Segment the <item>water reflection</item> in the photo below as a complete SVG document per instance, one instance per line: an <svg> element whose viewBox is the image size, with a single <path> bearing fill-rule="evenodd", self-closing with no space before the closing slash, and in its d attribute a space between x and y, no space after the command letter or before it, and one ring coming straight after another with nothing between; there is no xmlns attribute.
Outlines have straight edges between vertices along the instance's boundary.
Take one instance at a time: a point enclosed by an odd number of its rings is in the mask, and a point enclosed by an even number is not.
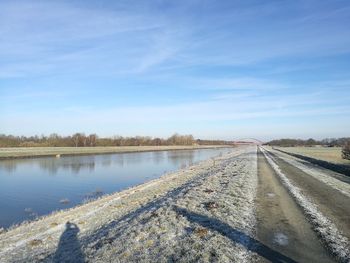
<svg viewBox="0 0 350 263"><path fill-rule="evenodd" d="M12 173L16 171L18 166L25 166L29 168L33 166L38 166L41 170L46 171L51 175L54 175L58 173L60 169L71 172L75 174L79 174L82 170L86 170L90 172L94 172L96 161L94 156L75 156L73 157L65 157L57 158L51 157L47 158L25 159L1 160L0 163L0 170L4 170L7 172ZM108 156L100 163L104 166L111 166L111 159L108 160Z"/></svg>
<svg viewBox="0 0 350 263"><path fill-rule="evenodd" d="M113 164L115 164L120 167L124 167L124 155L122 154L118 155L116 155L113 159Z"/></svg>
<svg viewBox="0 0 350 263"><path fill-rule="evenodd" d="M123 156L125 164L128 165L133 165L141 163L148 160L146 159L149 159L150 153L146 152L141 152L143 153L132 153L120 154Z"/></svg>
<svg viewBox="0 0 350 263"><path fill-rule="evenodd" d="M95 156L73 156L73 157L51 158L46 158L38 159L38 164L41 169L49 172L49 174L53 175L57 174L60 169L62 169L66 171L70 171L75 174L79 174L83 169L86 170L90 172L94 171L95 167Z"/></svg>
<svg viewBox="0 0 350 263"><path fill-rule="evenodd" d="M162 151L154 151L156 152L152 152L152 157L154 158L152 158L155 164L159 164L160 163L164 160L166 152Z"/></svg>
<svg viewBox="0 0 350 263"><path fill-rule="evenodd" d="M177 166L182 165L191 165L194 161L195 157L199 154L199 150L185 150L183 151L160 151L141 153L130 153L110 155L72 156L66 156L59 158L50 157L48 158L26 159L4 160L0 162L0 168L10 173L16 171L18 165L25 165L27 166L38 165L42 171L46 171L51 175L56 175L60 170L69 171L74 174L78 174L83 171L94 172L97 163L104 167L108 167L115 165L122 167L126 165L132 165L139 164L143 162L159 164L165 161L165 159L169 160L172 164Z"/></svg>
<svg viewBox="0 0 350 263"><path fill-rule="evenodd" d="M109 167L107 166L111 166L112 162L112 158L111 155L105 155L105 159L104 157L101 163L103 165L101 166Z"/></svg>
<svg viewBox="0 0 350 263"><path fill-rule="evenodd" d="M168 156L167 154L168 160L169 160L175 165L179 165L179 164L188 166L189 165L193 164L193 163L195 156L198 152L197 150L192 150L194 151L174 151L168 152Z"/></svg>
<svg viewBox="0 0 350 263"><path fill-rule="evenodd" d="M97 163L104 167L109 167L115 165L122 167L125 165L133 165L145 162L149 163L150 161L155 164L163 163L166 158L174 165L189 165L193 163L196 155L198 154L198 150L190 151L164 151L144 153L130 153L113 155L81 156L73 156L57 158L49 157L51 158L39 158L35 159L36 165L40 166L40 169L48 172L49 174L54 175L58 173L60 169L71 172L78 175L82 170L86 171L93 172ZM26 159L24 160L5 160L0 162L0 169L4 169L8 172L16 171L17 165L33 165L33 159Z"/></svg>
<svg viewBox="0 0 350 263"><path fill-rule="evenodd" d="M11 173L16 171L17 166L17 162L14 160L6 160L2 161L2 162L0 166L0 170L2 169L6 171L7 172Z"/></svg>
<svg viewBox="0 0 350 263"><path fill-rule="evenodd" d="M31 218L30 213L24 212L26 208L30 208L40 216L58 209L65 209L89 200L96 199L102 195L122 190L158 177L167 172L171 172L189 165L231 150L222 149L213 149L145 152L80 156L64 156L60 158L51 157L27 159L0 160L0 211L6 211L5 215L0 213L0 227L7 227L14 223L18 223ZM69 200L69 203L63 202L59 200Z"/></svg>
<svg viewBox="0 0 350 263"><path fill-rule="evenodd" d="M72 172L74 174L78 174L84 171L93 172L98 164L104 167L116 166L123 167L126 165L137 165L145 162L148 163L159 164L165 161L166 159L176 166L187 166L193 164L195 160L204 150L181 150L177 151L159 151L140 153L129 153L96 155L78 156L64 156L60 158L48 157L49 158L26 159L22 159L4 160L0 161L0 170L4 170L9 173L15 172L18 166L26 165L27 166L38 165L40 169L47 172L51 175L56 175L61 170Z"/></svg>

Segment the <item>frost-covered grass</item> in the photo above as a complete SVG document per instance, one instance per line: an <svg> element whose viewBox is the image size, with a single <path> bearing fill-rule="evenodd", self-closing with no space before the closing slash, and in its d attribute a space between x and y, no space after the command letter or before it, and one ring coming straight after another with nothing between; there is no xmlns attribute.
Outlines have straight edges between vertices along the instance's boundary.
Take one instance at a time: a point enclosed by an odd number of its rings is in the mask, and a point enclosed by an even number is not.
<svg viewBox="0 0 350 263"><path fill-rule="evenodd" d="M340 164L346 164L350 165L350 160L346 160L342 158L342 151L341 147L274 147L274 148L283 150L283 151L291 153L298 154L317 159L333 163Z"/></svg>
<svg viewBox="0 0 350 263"><path fill-rule="evenodd" d="M315 231L322 239L324 243L333 254L342 262L350 262L350 243L348 239L344 237L331 220L330 220L325 216L318 210L316 205L297 187L293 185L293 182L288 179L283 173L278 166L271 155L265 149L261 147L261 149L268 161L280 178L283 185L285 186L296 201L303 210L308 219L312 224Z"/></svg>
<svg viewBox="0 0 350 263"><path fill-rule="evenodd" d="M114 258L127 262L173 262L210 262L214 261L225 262L250 262L254 256L254 250L251 245L255 229L254 200L257 183L256 168L256 156L254 152L247 156L227 160L216 169L212 169L194 180L174 194L167 195L159 202L130 216L118 220L112 229L98 231L82 242L86 244L87 257L97 262L103 262L107 259Z"/></svg>
<svg viewBox="0 0 350 263"><path fill-rule="evenodd" d="M28 147L6 148L0 148L0 159L9 158L34 157L45 156L68 155L93 154L110 153L134 152L151 151L170 150L193 149L211 148L224 147L229 147L220 145L216 146L206 146L194 145L192 146L131 146L109 147Z"/></svg>
<svg viewBox="0 0 350 263"><path fill-rule="evenodd" d="M204 162L119 193L107 196L82 206L45 217L36 222L21 225L0 235L0 258L5 262L64 261L67 255L79 262L83 260L94 262L118 262L143 261L152 262L177 261L184 262L195 261L250 262L259 253L256 249L258 242L254 239L255 228L254 202L257 185L257 174L256 147L241 147L235 149L234 153ZM67 222L75 227L67 233Z"/></svg>

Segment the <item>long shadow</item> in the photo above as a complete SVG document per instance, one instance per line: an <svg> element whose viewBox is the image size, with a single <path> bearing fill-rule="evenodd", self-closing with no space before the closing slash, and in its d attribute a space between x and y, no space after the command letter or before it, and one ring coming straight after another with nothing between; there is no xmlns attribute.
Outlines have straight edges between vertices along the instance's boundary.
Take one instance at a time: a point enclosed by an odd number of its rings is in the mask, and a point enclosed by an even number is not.
<svg viewBox="0 0 350 263"><path fill-rule="evenodd" d="M187 193L190 189L198 187L202 182L206 178L211 176L232 162L232 158L226 160L218 167L211 167L207 170L198 176L192 179L180 186L168 192L163 196L159 198L155 199L141 207L123 216L117 220L113 221L97 230L93 233L87 237L83 238L81 241L83 246L94 243L94 249L98 249L104 245L103 240L105 237L109 236L110 231L118 232L118 225L123 222L129 222L138 217L142 213L156 210L162 206L168 204L169 206L173 199ZM110 238L110 243L114 239L118 239L118 234ZM242 154L232 157L235 158L242 157Z"/></svg>
<svg viewBox="0 0 350 263"><path fill-rule="evenodd" d="M202 179L210 176L218 170L216 169L209 168L209 170L185 183L179 187L172 190L163 196L159 198L153 200L141 207L113 221L97 230L89 236L82 239L83 245L94 243L94 248L97 249L103 246L103 239L109 235L110 231L118 229L118 225L123 222L129 222L136 218L141 214L145 212L150 212L156 210L167 203L171 203L171 200L180 196L187 193L191 188L196 188L202 183ZM117 239L119 235L114 235L113 239Z"/></svg>
<svg viewBox="0 0 350 263"><path fill-rule="evenodd" d="M85 258L83 253L81 249L80 243L77 237L78 232L80 231L77 225L73 223L67 222L66 224L66 228L62 235L61 236L59 242L58 247L54 255L53 260L54 263L64 262L69 263L81 263L85 262Z"/></svg>
<svg viewBox="0 0 350 263"><path fill-rule="evenodd" d="M178 197L188 192L190 189L198 187L202 182L202 180L206 178L211 176L229 164L234 159L247 157L245 156L250 154L243 153L231 158L226 160L218 167L211 167L201 174L192 179L180 186L168 192L163 196L153 200L141 207L136 209L125 215L103 226L95 231L91 235L84 237L82 237L80 241L83 247L93 244L92 248L97 249L103 247L105 238L111 236L108 234L112 231L114 233L118 233L120 227L118 226L123 222L129 222L138 217L140 214L156 210L164 205L170 205L173 199ZM114 234L113 236L109 238L107 242L111 242L118 238L119 234Z"/></svg>
<svg viewBox="0 0 350 263"><path fill-rule="evenodd" d="M230 239L234 242L243 245L247 249L258 254L268 260L272 262L276 262L293 263L298 262L283 254L270 248L257 240L242 232L233 228L229 225L217 219L213 218L193 212L189 211L185 209L174 206L174 210L179 214L185 217L190 221L198 224L206 228L211 229Z"/></svg>

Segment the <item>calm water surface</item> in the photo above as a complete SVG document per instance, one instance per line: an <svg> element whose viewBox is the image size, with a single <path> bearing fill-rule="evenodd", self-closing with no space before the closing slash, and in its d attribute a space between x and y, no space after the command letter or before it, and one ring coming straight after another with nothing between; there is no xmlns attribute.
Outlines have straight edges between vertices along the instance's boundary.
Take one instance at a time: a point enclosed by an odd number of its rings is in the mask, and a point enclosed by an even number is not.
<svg viewBox="0 0 350 263"><path fill-rule="evenodd" d="M232 151L232 148L220 148L216 149L185 150L114 154L79 156L55 158L54 157L30 159L0 160L0 227L8 227L13 224L19 223L25 220L30 220L38 216L48 214L52 211L71 207L104 194L115 192L150 180L159 177L166 172L174 171L182 167Z"/></svg>

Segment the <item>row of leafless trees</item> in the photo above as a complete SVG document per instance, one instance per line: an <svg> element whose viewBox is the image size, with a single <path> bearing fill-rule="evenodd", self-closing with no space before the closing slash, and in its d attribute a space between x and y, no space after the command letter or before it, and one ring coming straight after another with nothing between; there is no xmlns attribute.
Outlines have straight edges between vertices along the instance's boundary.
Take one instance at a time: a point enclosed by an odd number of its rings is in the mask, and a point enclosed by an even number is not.
<svg viewBox="0 0 350 263"><path fill-rule="evenodd" d="M329 147L343 147L350 139L349 137L346 137L342 138L328 138L321 140L316 140L311 138L306 140L298 139L283 139L273 140L265 144L267 144L273 146L291 147L298 146L310 146L321 145Z"/></svg>
<svg viewBox="0 0 350 263"><path fill-rule="evenodd" d="M342 151L342 155L343 159L347 159L350 160L350 141L347 141L345 145L343 146Z"/></svg>
<svg viewBox="0 0 350 263"><path fill-rule="evenodd" d="M195 140L192 135L183 135L175 134L166 139L162 138L156 138L145 136L126 137L116 136L109 138L101 138L94 134L85 135L84 133L76 133L70 136L61 136L57 134L52 134L48 136L32 136L28 137L24 136L0 135L0 147L84 147L107 146L149 146L172 145L191 145L195 144L206 145L214 145L221 144L219 145L232 144L232 142L219 140Z"/></svg>
<svg viewBox="0 0 350 263"><path fill-rule="evenodd" d="M289 147L298 146L311 146L316 145L321 143L311 138L307 140L295 139L283 139L273 140L267 143L268 145L275 146Z"/></svg>

